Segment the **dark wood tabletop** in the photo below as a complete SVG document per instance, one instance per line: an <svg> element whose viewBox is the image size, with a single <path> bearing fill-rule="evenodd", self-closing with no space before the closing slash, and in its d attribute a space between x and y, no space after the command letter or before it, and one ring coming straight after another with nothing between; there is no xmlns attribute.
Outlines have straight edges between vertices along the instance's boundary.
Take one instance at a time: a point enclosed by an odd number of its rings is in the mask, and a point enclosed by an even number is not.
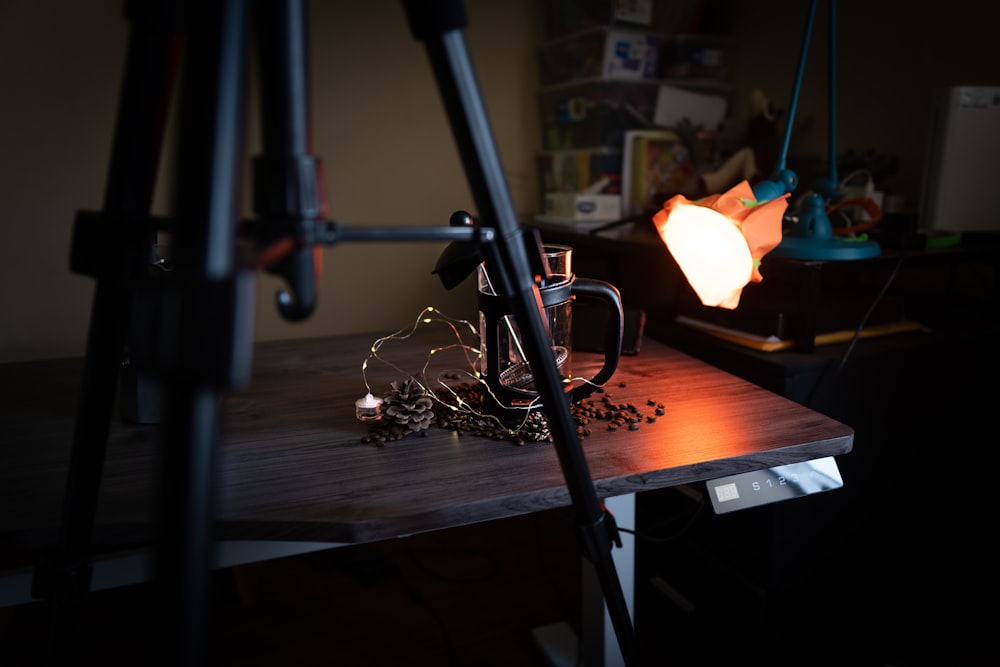
<svg viewBox="0 0 1000 667"><path fill-rule="evenodd" d="M507 517L571 504L554 445L547 441L516 444L437 427L377 446L364 440L369 427L355 418L354 401L367 393L362 368L377 334L256 343L251 384L225 397L225 438L220 456L218 537L224 539L363 542ZM645 416L635 429L610 430L606 421L595 420L581 443L599 498L627 494L850 452L854 436L852 428L649 339L636 356L623 356L614 377L592 399L634 404ZM62 506L82 364L79 358L0 365L0 544L7 553L28 553L55 542ZM115 417L111 426L94 537L95 543L121 544L146 541L154 498L158 426L126 424ZM387 392L391 380L422 372L430 350L456 342L449 334L438 331L386 342L364 372L374 395ZM431 359L426 379L467 363L457 349L445 350ZM574 373L585 378L602 364L599 354L573 353ZM655 415L655 404L663 404L662 416Z"/></svg>

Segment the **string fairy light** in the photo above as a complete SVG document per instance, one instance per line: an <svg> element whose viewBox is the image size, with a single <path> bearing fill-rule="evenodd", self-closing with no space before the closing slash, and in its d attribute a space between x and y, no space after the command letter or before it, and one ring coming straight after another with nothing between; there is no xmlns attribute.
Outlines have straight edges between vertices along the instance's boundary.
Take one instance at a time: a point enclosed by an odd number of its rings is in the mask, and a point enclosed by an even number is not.
<svg viewBox="0 0 1000 667"><path fill-rule="evenodd" d="M500 406L500 401L481 374L482 349L479 343L479 331L473 323L465 319L451 317L431 305L421 311L410 325L376 339L370 346L368 355L362 363L362 376L367 395L356 402L358 420L363 421L375 421L379 419L379 409L383 399L374 396L367 375L370 364L377 361L417 383L436 404L454 413L464 414L488 421L513 434L520 432L528 425L541 403L541 397L537 396L523 405L505 406L506 410L520 412L521 416L516 425L505 424L498 416L481 410L462 395L454 385L455 378L465 378L465 385L475 385ZM408 339L422 327L441 323L449 329L456 342L429 348L421 370L416 374L410 373L381 354L383 346L390 342ZM463 352L468 368L449 368L439 371L433 378L435 385L449 396L448 400L442 399L430 384L429 373L434 356L455 348ZM570 383L577 381L599 387L604 386L585 378L575 376L564 381ZM467 344L463 336L463 330L477 341L476 345Z"/></svg>
<svg viewBox="0 0 1000 667"><path fill-rule="evenodd" d="M480 387L492 397L497 398L482 377L479 367L482 351L478 344L479 334L474 324L465 319L451 317L431 305L421 311L411 325L376 339L369 348L369 353L362 365L362 375L366 390L366 396L355 403L359 406L359 420L372 421L378 418L377 408L373 411L374 417L362 418L361 405L376 401L381 405L381 400L373 395L367 375L370 362L377 361L410 378L424 389L432 400L439 405L454 412L464 413L496 423L498 427L508 428L497 416L482 412L459 394L446 380L461 377ZM414 335L421 326L435 324L447 325L457 342L431 348L428 352L421 370L416 376L379 354L383 346L391 341L404 340ZM435 355L454 349L458 349L463 352L469 368L447 369L438 372L434 380L451 398L451 402L442 399L427 382L428 370ZM536 397L528 404L510 409L524 411L521 423L509 430L518 431L529 421L530 411L538 407L540 397ZM465 328L477 341L477 346L467 344L459 327Z"/></svg>
<svg viewBox="0 0 1000 667"><path fill-rule="evenodd" d="M476 329L468 320L452 318L432 306L424 307L411 326L402 328L392 333L375 340L370 347L368 356L362 364L362 375L367 392L371 395L371 389L367 377L367 370L370 361L377 360L399 372L412 378L419 383L418 379L395 364L378 355L383 344L391 340L402 340L411 337L422 324L442 323L448 326L457 339L458 343L431 349L424 364L421 375L425 374L430 362L430 357L443 350L448 349L460 348L464 351L473 373L477 376L479 372L475 370L476 364L470 357L470 352L478 358L481 354L478 348L467 345L462 339L462 335L457 328L457 324L465 325L474 336L478 336ZM421 383L425 390L429 389Z"/></svg>

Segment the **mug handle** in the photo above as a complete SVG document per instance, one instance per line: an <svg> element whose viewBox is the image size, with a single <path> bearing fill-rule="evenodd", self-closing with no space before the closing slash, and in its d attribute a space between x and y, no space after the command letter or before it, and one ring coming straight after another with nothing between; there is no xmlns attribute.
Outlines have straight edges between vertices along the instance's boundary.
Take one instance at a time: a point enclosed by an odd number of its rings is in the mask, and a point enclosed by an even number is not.
<svg viewBox="0 0 1000 667"><path fill-rule="evenodd" d="M587 397L597 388L609 380L617 368L620 359L623 336L624 318L620 293L617 288L605 281L576 277L572 287L572 295L602 301L607 306L609 313L604 341L604 363L602 367L589 382L576 387L571 391L571 401L575 402Z"/></svg>

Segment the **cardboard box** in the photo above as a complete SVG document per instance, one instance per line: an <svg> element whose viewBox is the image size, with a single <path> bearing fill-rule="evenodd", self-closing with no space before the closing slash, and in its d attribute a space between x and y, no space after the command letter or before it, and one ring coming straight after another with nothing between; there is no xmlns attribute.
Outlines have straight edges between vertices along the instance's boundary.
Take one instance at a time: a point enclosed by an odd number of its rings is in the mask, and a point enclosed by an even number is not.
<svg viewBox="0 0 1000 667"><path fill-rule="evenodd" d="M723 81L731 79L728 53L729 49L729 39L721 36L676 34L668 36L661 48L662 74L664 78L701 79Z"/></svg>
<svg viewBox="0 0 1000 667"><path fill-rule="evenodd" d="M621 28L600 27L547 42L539 49L540 65L540 81L543 86L571 81L598 78L618 80L654 80L659 79L662 36L645 30Z"/></svg>
<svg viewBox="0 0 1000 667"><path fill-rule="evenodd" d="M549 37L564 36L597 26L627 23L637 27L648 26L652 23L654 0L546 0L546 31Z"/></svg>
<svg viewBox="0 0 1000 667"><path fill-rule="evenodd" d="M555 193L547 193L544 198L544 208L543 215L547 218L557 218L569 221L599 221L606 222L621 219L621 196L617 194Z"/></svg>

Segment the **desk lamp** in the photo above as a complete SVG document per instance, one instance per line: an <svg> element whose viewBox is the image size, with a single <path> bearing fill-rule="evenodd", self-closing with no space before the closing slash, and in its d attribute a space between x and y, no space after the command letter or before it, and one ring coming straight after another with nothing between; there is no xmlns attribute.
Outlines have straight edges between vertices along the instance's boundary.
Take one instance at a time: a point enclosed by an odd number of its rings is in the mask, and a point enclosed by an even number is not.
<svg viewBox="0 0 1000 667"><path fill-rule="evenodd" d="M796 221L782 234L780 228L785 201L798 185L798 175L785 164L818 0L813 0L809 10L779 157L772 176L747 188L745 182L721 196L690 202L682 196L673 197L653 218L659 233L704 305L735 309L743 286L762 279L758 271L759 261L767 252L776 257L804 260L844 260L874 257L880 254L878 243L861 238L836 237L827 213L826 201L837 194L835 139L835 0L829 0L830 51L829 64L829 177L818 180L815 191L801 199ZM777 213L779 228L775 242L772 228ZM781 210L762 205L782 201ZM733 198L743 204L734 206Z"/></svg>
<svg viewBox="0 0 1000 667"><path fill-rule="evenodd" d="M654 225L688 282L704 305L732 309L737 307L742 289L748 282L760 282L762 277L759 271L759 261L781 241L781 220L787 205L787 192L761 202L756 200L749 184L744 180L722 195L710 195L694 202L689 201L682 195L676 195L665 203L663 208L653 216Z"/></svg>
<svg viewBox="0 0 1000 667"><path fill-rule="evenodd" d="M836 237L826 209L826 202L838 195L838 185L836 151L836 98L835 94L836 56L836 0L829 0L828 121L829 175L816 181L814 191L806 195L799 203L798 220L787 229L780 244L772 252L772 256L804 260L847 260L878 257L881 249L876 242L861 238ZM798 176L786 166L787 153L818 1L812 0L807 16L803 40L778 162L770 179L755 184L753 188L756 199L761 202L792 191L798 186Z"/></svg>

